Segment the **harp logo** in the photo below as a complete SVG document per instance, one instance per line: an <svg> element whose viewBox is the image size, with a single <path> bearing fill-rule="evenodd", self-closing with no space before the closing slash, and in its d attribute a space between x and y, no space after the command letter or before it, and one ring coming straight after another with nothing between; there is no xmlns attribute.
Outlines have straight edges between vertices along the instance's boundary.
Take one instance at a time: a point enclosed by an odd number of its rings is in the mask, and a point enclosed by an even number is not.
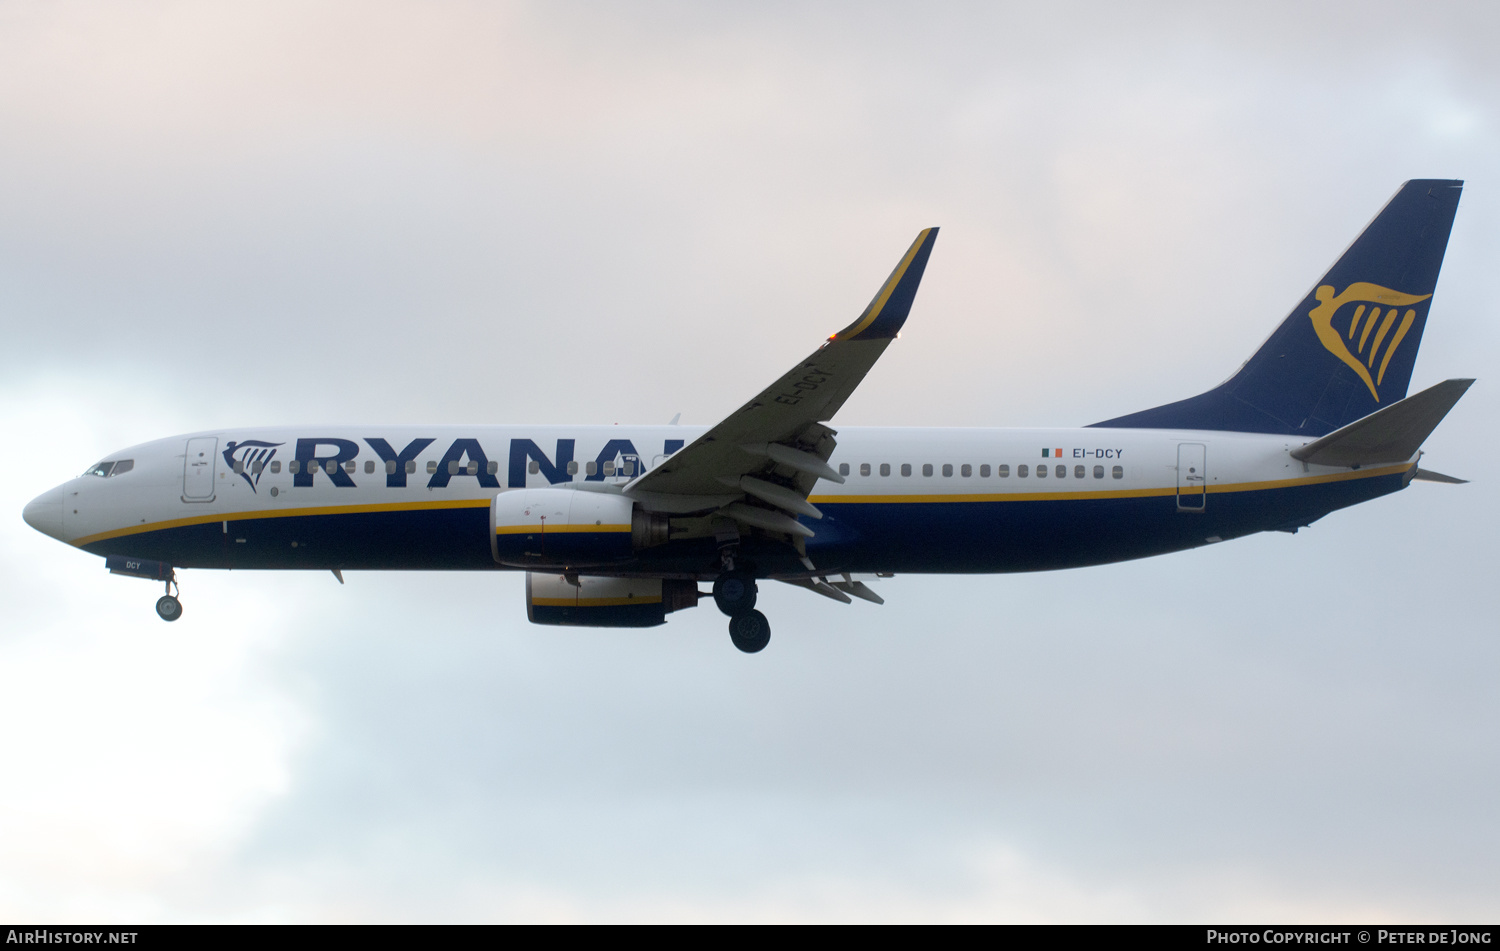
<svg viewBox="0 0 1500 951"><path fill-rule="evenodd" d="M276 448L284 444L252 440L238 442L230 440L222 454L227 465L250 485L253 491L257 491L258 482L265 467L276 454Z"/></svg>
<svg viewBox="0 0 1500 951"><path fill-rule="evenodd" d="M1429 299L1432 295L1410 295L1371 283L1355 282L1336 295L1331 285L1317 286L1315 296L1319 304L1308 313L1320 341L1327 350L1355 371L1378 404L1380 398L1378 390L1390 361L1416 319L1416 310L1410 306Z"/></svg>

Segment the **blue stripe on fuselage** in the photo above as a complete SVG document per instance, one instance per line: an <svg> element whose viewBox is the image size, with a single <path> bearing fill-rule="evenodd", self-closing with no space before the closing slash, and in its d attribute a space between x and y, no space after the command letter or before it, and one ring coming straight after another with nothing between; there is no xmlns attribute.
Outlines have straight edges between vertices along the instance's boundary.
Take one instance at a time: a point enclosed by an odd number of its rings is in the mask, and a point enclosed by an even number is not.
<svg viewBox="0 0 1500 951"><path fill-rule="evenodd" d="M1210 494L1202 514L1177 512L1175 496L946 502L819 501L826 518L807 522L818 534L807 542L807 552L820 571L983 573L1059 569L1133 559L1200 546L1210 538L1229 539L1264 530L1305 525L1331 511L1397 491L1404 486L1404 473L1347 480ZM148 531L85 544L86 551L164 561L180 568L429 570L487 570L501 568L491 559L488 509L471 507L343 513L231 520ZM719 569L712 538L645 549L629 564L589 573L712 575ZM807 573L791 547L779 541L746 539L746 549L761 573Z"/></svg>

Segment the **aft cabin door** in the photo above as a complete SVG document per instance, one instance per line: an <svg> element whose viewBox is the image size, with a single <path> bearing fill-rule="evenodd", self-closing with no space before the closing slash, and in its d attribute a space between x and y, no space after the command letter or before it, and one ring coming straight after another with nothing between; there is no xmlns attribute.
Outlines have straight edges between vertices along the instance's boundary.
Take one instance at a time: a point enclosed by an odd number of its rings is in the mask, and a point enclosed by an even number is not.
<svg viewBox="0 0 1500 951"><path fill-rule="evenodd" d="M1206 494L1206 448L1204 444L1179 444L1177 475L1177 511L1182 512L1193 512L1200 513L1205 510Z"/></svg>
<svg viewBox="0 0 1500 951"><path fill-rule="evenodd" d="M216 436L188 439L185 458L184 477L182 499L187 502L207 502L213 500L215 492L215 465L217 442Z"/></svg>

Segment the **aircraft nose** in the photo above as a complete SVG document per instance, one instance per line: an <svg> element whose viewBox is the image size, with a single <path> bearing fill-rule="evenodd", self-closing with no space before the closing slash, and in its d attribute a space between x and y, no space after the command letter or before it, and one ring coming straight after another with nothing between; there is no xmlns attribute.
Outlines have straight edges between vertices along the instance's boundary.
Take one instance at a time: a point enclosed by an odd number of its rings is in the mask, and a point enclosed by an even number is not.
<svg viewBox="0 0 1500 951"><path fill-rule="evenodd" d="M54 538L61 539L63 531L63 492L61 487L56 487L42 494L26 505L23 511L23 518L28 525L42 533Z"/></svg>

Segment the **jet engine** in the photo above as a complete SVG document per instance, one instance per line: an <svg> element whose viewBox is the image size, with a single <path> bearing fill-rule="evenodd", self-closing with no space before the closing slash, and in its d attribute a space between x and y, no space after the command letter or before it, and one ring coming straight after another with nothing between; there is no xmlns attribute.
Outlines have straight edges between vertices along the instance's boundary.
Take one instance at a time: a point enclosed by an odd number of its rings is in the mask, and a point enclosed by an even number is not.
<svg viewBox="0 0 1500 951"><path fill-rule="evenodd" d="M548 625L624 628L657 626L665 622L667 613L695 606L700 595L695 582L689 580L618 578L526 572L527 615L532 623Z"/></svg>

